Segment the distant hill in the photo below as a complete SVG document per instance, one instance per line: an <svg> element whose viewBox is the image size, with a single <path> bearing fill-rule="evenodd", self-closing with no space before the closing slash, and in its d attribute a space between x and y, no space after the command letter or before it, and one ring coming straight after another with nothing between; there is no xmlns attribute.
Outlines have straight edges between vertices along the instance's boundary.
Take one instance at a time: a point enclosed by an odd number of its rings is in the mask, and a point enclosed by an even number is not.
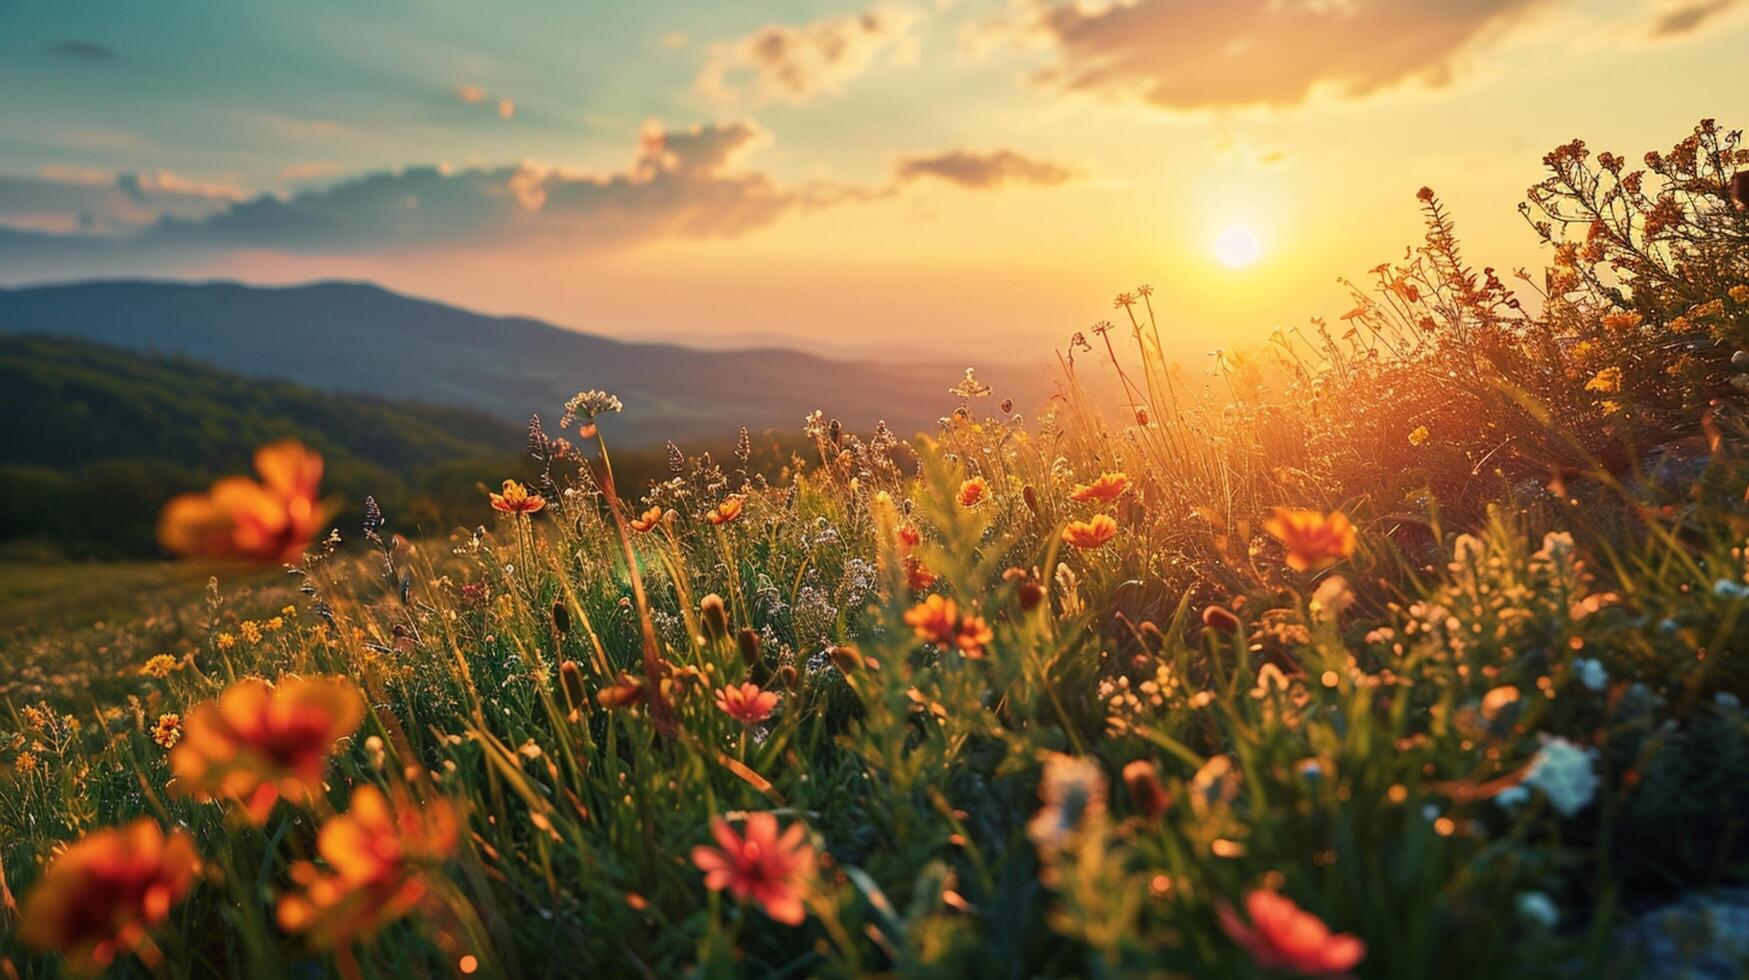
<svg viewBox="0 0 1749 980"><path fill-rule="evenodd" d="M793 432L816 407L863 432L883 418L903 436L927 429L954 404L946 393L964 366L929 370L867 362L836 361L790 350L704 351L676 345L625 343L520 317L491 317L394 293L372 285L334 282L278 288L234 284L106 281L0 290L0 332L69 335L139 350L178 354L248 376L281 378L322 389L476 408L508 422L524 422L532 412L556 419L566 398L581 390L600 388L622 397L629 411L608 430L627 444L720 437L742 426ZM981 376L1025 407L1043 397L1043 379L1028 371L980 371Z"/></svg>
<svg viewBox="0 0 1749 980"><path fill-rule="evenodd" d="M138 556L154 554L153 528L157 509L174 493L206 486L217 475L252 472L253 449L275 439L295 436L322 453L326 462L325 486L352 515L367 492L381 499L400 529L442 530L481 517L479 483L519 472L525 434L517 427L474 410L328 393L287 382L253 379L177 357L147 355L69 338L0 335L0 510L0 541L38 540L58 552L84 556Z"/></svg>

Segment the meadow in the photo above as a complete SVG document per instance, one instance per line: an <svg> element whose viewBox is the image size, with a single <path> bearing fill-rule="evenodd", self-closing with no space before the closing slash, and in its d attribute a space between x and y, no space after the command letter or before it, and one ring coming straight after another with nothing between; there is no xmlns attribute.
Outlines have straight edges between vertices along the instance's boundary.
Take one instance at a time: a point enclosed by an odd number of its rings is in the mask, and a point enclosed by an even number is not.
<svg viewBox="0 0 1749 980"><path fill-rule="evenodd" d="M1747 884L1749 584L1749 149L1707 120L1672 148L1633 161L1574 142L1551 151L1525 217L1550 248L1546 275L1514 277L1472 265L1438 196L1421 192L1426 240L1353 284L1353 310L1218 359L1213 398L1165 356L1165 296L1138 287L1062 348L1057 397L1022 407L965 372L931 434L852 433L817 412L782 466L754 466L751 440L720 458L671 450L660 480L615 482L615 426L640 406L591 390L528 427L527 455L455 534L405 538L376 502L328 498L320 455L293 441L262 446L256 471L168 503L158 529L192 601L140 599L98 628L74 628L79 608L16 576L51 628L8 644L0 803L0 966L8 975L341 976L1611 976L1664 975L1685 958L1730 976L1745 952L1740 930L1653 943L1641 927L1655 909Z"/></svg>

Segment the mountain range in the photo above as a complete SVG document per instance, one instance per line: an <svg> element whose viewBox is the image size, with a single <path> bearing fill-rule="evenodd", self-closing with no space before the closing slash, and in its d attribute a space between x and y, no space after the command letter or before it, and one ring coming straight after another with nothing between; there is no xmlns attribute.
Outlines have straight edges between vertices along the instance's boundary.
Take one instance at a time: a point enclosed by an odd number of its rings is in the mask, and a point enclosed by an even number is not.
<svg viewBox="0 0 1749 980"><path fill-rule="evenodd" d="M606 431L628 445L719 438L741 427L795 432L809 412L819 408L854 431L867 431L882 419L903 437L928 429L957 403L946 391L963 375L963 365L918 366L865 360L839 360L790 349L703 350L674 344L632 343L564 328L530 318L491 316L395 293L371 284L336 281L276 288L228 282L192 283L127 280L0 288L0 332L71 336L134 350L180 356L251 377L289 380L316 389L471 408L516 424L536 413L555 420L567 399L581 390L602 389L622 398L627 412L611 420ZM991 365L979 377L1024 407L1035 405L1047 391L1043 371Z"/></svg>

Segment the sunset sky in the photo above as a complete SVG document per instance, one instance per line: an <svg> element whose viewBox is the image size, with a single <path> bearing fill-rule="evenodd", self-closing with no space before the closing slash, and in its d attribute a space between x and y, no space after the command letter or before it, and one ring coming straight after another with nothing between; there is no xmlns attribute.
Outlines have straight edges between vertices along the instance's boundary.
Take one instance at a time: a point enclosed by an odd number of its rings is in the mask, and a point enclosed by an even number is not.
<svg viewBox="0 0 1749 980"><path fill-rule="evenodd" d="M1431 184L1454 210L1471 258L1506 269L1540 264L1534 239L1514 210L1546 149L1574 135L1633 156L1675 142L1703 115L1737 127L1749 101L1749 1L1448 0L1135 0L1079 5L1048 0L916 0L871 6L792 2L238 4L231 2L14 3L0 20L0 283L121 275L282 282L348 277L491 312L528 314L608 335L731 345L773 343L904 356L989 350L1030 359L1108 313L1112 293L1152 282L1183 355L1255 341L1273 327L1346 310L1336 275L1358 276L1419 238L1415 190Z"/></svg>

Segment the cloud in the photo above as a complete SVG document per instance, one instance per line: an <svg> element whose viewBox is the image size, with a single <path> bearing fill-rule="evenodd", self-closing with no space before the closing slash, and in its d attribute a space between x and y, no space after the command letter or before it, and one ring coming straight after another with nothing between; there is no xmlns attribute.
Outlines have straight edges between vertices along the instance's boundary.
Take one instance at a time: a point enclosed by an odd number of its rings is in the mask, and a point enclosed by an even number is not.
<svg viewBox="0 0 1749 980"><path fill-rule="evenodd" d="M90 62L111 62L119 59L119 53L111 47L87 40L75 39L68 39L57 42L52 49L55 54L66 59Z"/></svg>
<svg viewBox="0 0 1749 980"><path fill-rule="evenodd" d="M1652 24L1648 32L1650 37L1657 40L1672 39L1690 34L1739 5L1739 0L1686 0L1673 4L1668 4Z"/></svg>
<svg viewBox="0 0 1749 980"><path fill-rule="evenodd" d="M754 122L739 121L677 129L647 123L630 167L606 174L581 173L530 163L458 169L428 165L367 174L282 196L262 195L245 199L169 175L123 175L98 181L96 175L63 173L33 178L0 178L0 226L31 233L5 236L14 254L28 246L63 257L87 245L102 254L247 249L324 254L548 240L586 247L610 247L660 237L732 237L769 224L791 211L872 198L873 192L824 184L785 187L745 163L770 137ZM98 213L101 202L111 220L46 222L24 217L50 211L66 215Z"/></svg>
<svg viewBox="0 0 1749 980"><path fill-rule="evenodd" d="M894 176L898 183L907 183L926 178L935 178L968 189L990 189L1011 184L1054 186L1066 183L1080 175L1077 170L1050 161L1027 157L1010 150L986 151L952 150L934 154L904 156L895 165Z"/></svg>
<svg viewBox="0 0 1749 980"><path fill-rule="evenodd" d="M1321 89L1354 99L1409 82L1444 86L1457 72L1464 54L1501 36L1554 0L1120 0L1094 5L1048 0L1026 0L1019 14L986 29L1051 52L1053 61L1034 78L1048 89L1142 102L1173 111L1299 105Z"/></svg>
<svg viewBox="0 0 1749 980"><path fill-rule="evenodd" d="M134 233L150 227L166 217L197 220L217 215L244 197L241 192L226 185L192 181L167 172L117 174L96 170L48 167L31 176L0 176L0 227L50 232L119 235Z"/></svg>
<svg viewBox="0 0 1749 980"><path fill-rule="evenodd" d="M452 87L451 91L458 101L468 106L485 106L493 109L501 119L509 120L515 117L517 104L511 98L493 95L480 86L469 84L459 84Z"/></svg>
<svg viewBox="0 0 1749 980"><path fill-rule="evenodd" d="M847 17L827 19L800 26L770 24L739 40L712 46L696 83L697 91L715 102L736 102L745 86L751 87L759 98L801 104L822 96L842 95L845 84L886 60L902 59L915 52L913 30L922 18L913 10L897 7L881 7Z"/></svg>

